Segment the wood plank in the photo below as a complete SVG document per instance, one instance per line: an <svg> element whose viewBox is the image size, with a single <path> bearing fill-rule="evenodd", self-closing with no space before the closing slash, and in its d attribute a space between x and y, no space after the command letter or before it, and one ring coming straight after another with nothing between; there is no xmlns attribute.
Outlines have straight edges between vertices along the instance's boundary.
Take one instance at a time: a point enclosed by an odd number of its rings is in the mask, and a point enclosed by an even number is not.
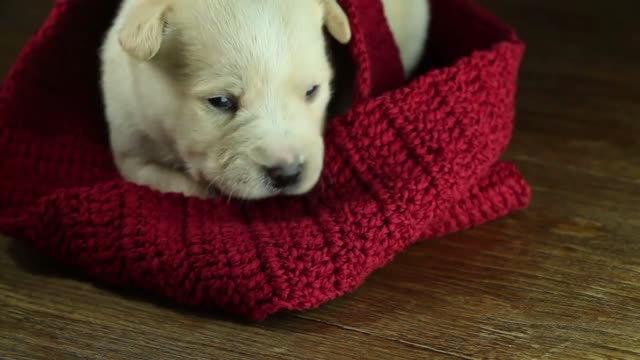
<svg viewBox="0 0 640 360"><path fill-rule="evenodd" d="M396 359L437 358L440 354L429 349L375 336L346 327L301 319L290 315L282 315L259 324L248 324L221 315L192 312L140 294L134 294L102 288L59 269L52 263L40 258L18 243L0 238L0 306L0 353L4 359L104 359L107 354L109 359L262 359L347 359L392 358Z"/></svg>
<svg viewBox="0 0 640 360"><path fill-rule="evenodd" d="M608 187L602 187L599 177L581 174L582 181L571 184L565 182L554 188L560 178L569 178L570 170L555 170L551 178L543 166L523 164L523 170L537 187L535 200L527 211L473 230L417 245L400 255L393 264L375 273L364 287L341 301L332 303L322 310L308 313L303 317L333 324L349 324L360 331L449 351L461 358L510 358L516 349L518 355L528 359L548 357L562 359L611 358L620 359L640 357L640 293L637 288L640 274L640 243L636 238L640 230L640 218L630 219L624 215L634 211L640 215L640 196L637 185L622 181L609 180ZM606 213L601 211L604 198L627 206ZM635 202L628 201L630 191L636 191Z"/></svg>

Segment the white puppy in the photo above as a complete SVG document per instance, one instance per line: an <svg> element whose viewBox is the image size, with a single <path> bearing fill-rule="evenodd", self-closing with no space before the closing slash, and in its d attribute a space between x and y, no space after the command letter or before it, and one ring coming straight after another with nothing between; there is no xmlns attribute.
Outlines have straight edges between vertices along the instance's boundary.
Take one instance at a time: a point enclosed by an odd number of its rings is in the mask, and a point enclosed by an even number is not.
<svg viewBox="0 0 640 360"><path fill-rule="evenodd" d="M328 56L324 29L340 43L349 43L351 36L348 18L335 0L124 0L120 10L105 40L102 51L102 86L112 149L117 167L126 180L162 191L206 198L213 188L228 195L246 199L256 199L282 194L304 194L315 185L321 173L324 149L322 136L334 72ZM385 0L384 4L407 74L414 69L422 54L428 20L428 0Z"/></svg>

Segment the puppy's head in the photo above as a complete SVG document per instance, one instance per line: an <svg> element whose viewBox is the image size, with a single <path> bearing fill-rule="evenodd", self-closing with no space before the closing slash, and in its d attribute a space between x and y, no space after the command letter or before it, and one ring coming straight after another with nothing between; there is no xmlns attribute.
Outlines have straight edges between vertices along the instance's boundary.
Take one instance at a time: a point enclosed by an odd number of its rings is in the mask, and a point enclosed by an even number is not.
<svg viewBox="0 0 640 360"><path fill-rule="evenodd" d="M191 175L198 180L209 183L226 194L247 199L256 199L281 194L301 194L310 190L317 182L322 168L324 148L322 136L326 110L330 98L333 73L327 54L324 28L341 43L347 43L351 36L348 19L335 0L140 0L120 31L121 46L133 57L151 64L163 74L176 97L180 116L162 123Z"/></svg>

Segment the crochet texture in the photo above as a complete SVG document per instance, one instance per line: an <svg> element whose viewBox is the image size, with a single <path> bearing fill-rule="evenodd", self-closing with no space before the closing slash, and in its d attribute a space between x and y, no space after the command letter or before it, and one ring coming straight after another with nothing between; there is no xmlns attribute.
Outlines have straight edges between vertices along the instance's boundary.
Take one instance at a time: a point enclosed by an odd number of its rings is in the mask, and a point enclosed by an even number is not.
<svg viewBox="0 0 640 360"><path fill-rule="evenodd" d="M115 12L118 1L57 0L44 26L31 38L2 86L0 94L0 232L31 243L38 250L100 282L114 286L143 289L184 305L225 310L252 319L261 319L280 310L307 310L355 289L375 269L389 262L393 256L419 239L439 236L490 221L527 205L531 191L514 166L499 159L510 139L513 123L517 74L524 48L514 31L469 0L433 0L429 54L439 65L408 82L404 81L397 48L387 27L379 0L341 0L354 27L351 53L357 68L357 102L348 114L331 120L326 135L326 165L319 186L307 196L251 202L186 198L177 194L164 194L123 181L115 170L108 145L100 100L97 50Z"/></svg>

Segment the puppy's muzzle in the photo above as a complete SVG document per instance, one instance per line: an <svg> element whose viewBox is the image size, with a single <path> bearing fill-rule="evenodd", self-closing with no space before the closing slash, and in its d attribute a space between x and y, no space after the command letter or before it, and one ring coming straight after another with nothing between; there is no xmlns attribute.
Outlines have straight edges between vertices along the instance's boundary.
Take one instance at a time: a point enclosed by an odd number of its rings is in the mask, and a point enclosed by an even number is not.
<svg viewBox="0 0 640 360"><path fill-rule="evenodd" d="M262 167L266 179L273 188L279 190L286 190L296 187L302 180L304 176L305 166L305 157L299 152L287 147L274 146L272 147L261 147L254 148L251 154L251 158Z"/></svg>
<svg viewBox="0 0 640 360"><path fill-rule="evenodd" d="M289 163L283 163L274 167L270 167L265 169L267 175L273 187L280 190L292 187L298 184L302 176L304 165L304 163L300 161L296 161Z"/></svg>

